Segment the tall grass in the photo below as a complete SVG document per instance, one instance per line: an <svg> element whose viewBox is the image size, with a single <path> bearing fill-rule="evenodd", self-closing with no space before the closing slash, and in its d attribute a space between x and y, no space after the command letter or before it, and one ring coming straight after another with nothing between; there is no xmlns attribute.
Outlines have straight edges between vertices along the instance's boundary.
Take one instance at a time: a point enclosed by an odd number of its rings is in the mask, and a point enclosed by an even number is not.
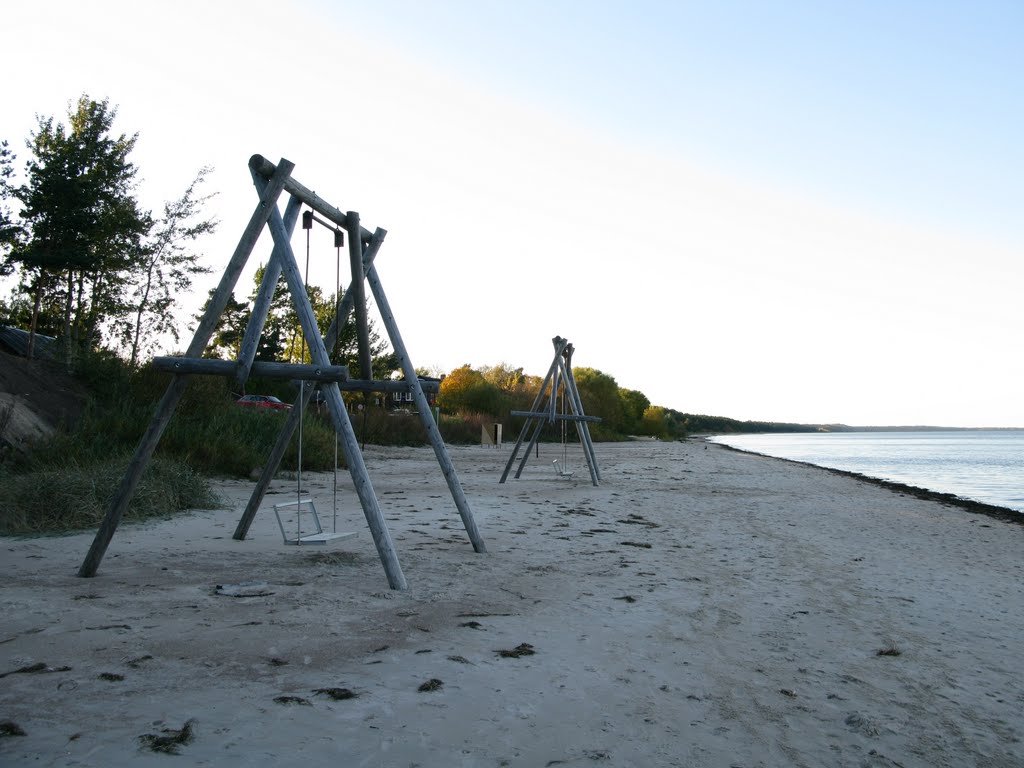
<svg viewBox="0 0 1024 768"><path fill-rule="evenodd" d="M122 477L129 457L122 455L111 461L85 466L67 464L63 466L20 473L13 471L9 465L0 465L0 487L4 488L5 500L0 512L0 535L32 535L67 532L97 527L102 519ZM141 480L125 516L127 520L167 517L183 509L212 508L220 503L210 489L208 482L183 462L159 458L151 463Z"/></svg>

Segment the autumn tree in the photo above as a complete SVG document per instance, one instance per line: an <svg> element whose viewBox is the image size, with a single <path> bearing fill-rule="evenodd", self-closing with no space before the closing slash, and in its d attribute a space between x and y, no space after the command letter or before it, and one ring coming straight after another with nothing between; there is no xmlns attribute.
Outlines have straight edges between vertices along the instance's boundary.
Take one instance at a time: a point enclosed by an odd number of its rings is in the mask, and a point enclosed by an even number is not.
<svg viewBox="0 0 1024 768"><path fill-rule="evenodd" d="M662 439L669 437L671 424L668 412L664 407L658 406L650 406L644 412L642 419L641 434Z"/></svg>
<svg viewBox="0 0 1024 768"><path fill-rule="evenodd" d="M454 370L445 377L441 384L437 402L438 406L448 413L480 413L498 416L505 410L501 393L498 387L488 381L482 372L472 369L468 364Z"/></svg>

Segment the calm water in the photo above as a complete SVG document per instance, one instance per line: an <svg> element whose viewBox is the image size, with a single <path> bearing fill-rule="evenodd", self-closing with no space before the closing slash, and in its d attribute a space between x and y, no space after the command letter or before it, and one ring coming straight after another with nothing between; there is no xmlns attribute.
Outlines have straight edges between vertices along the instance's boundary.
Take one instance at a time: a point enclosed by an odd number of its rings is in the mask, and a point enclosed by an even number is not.
<svg viewBox="0 0 1024 768"><path fill-rule="evenodd" d="M972 499L1024 512L1024 430L994 431L824 433L719 436L711 439L739 449L854 472Z"/></svg>

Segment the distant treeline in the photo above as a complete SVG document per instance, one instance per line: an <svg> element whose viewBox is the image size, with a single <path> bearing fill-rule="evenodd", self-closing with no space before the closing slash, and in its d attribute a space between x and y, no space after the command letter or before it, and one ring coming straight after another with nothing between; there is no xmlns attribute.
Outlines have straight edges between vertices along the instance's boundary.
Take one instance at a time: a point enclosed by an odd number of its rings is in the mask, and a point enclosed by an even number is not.
<svg viewBox="0 0 1024 768"><path fill-rule="evenodd" d="M682 413L680 422L687 434L728 434L751 433L779 433L802 432L833 431L821 425L815 425L758 421L742 421L726 417Z"/></svg>

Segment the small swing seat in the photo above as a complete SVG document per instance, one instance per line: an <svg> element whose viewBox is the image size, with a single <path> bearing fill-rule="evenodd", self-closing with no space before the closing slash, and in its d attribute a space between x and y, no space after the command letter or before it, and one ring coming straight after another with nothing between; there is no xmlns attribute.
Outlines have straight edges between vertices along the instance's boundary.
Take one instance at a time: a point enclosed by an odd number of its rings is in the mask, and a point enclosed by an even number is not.
<svg viewBox="0 0 1024 768"><path fill-rule="evenodd" d="M555 459L553 462L553 466L557 475L561 477L572 477L574 473L573 471L564 469L559 459Z"/></svg>
<svg viewBox="0 0 1024 768"><path fill-rule="evenodd" d="M357 533L353 532L336 533L338 532L324 532L314 504L311 498L306 497L299 500L274 504L274 509L282 536L285 545L324 544L330 541L354 537ZM294 507L296 516L301 516L303 508L307 508L313 522L314 531L309 533L303 533L300 526L297 535L289 535L286 531L281 511Z"/></svg>

